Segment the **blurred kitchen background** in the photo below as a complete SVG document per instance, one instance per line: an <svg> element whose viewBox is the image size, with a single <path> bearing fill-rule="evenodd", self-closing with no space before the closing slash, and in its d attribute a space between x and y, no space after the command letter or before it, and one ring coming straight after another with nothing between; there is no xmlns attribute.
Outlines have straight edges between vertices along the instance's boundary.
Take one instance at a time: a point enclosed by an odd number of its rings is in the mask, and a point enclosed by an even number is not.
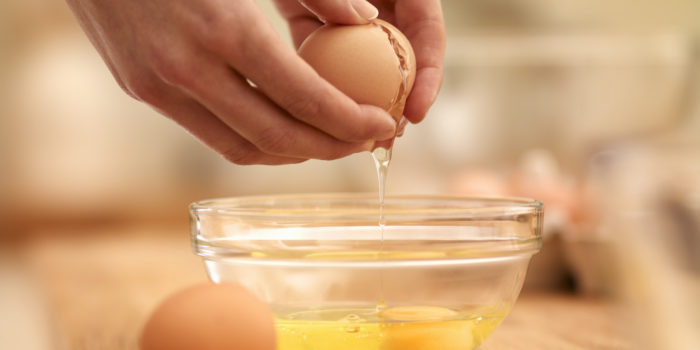
<svg viewBox="0 0 700 350"><path fill-rule="evenodd" d="M557 290L619 299L645 316L631 318L648 349L696 349L700 318L700 186L700 0L591 1L587 0L444 0L448 36L445 77L440 96L424 122L410 127L396 145L388 183L388 193L511 195L539 198L546 204L544 248L532 265L525 290ZM183 252L168 261L178 266L180 260L197 261L188 251L188 202L211 197L309 192L376 191L376 176L368 153L330 162L315 161L280 167L231 165L170 121L122 92L62 1L12 0L0 2L0 304L14 295L50 294L67 298L74 289L54 276L84 270L78 256L120 254L109 247L128 240L127 255L133 264L157 264L146 248L150 235L176 237ZM51 337L66 338L40 313L17 309L28 324L44 324ZM288 31L270 1L258 0L283 38L288 39ZM160 297L175 287L165 276L143 276L162 280ZM47 298L48 309L60 309L62 299ZM0 321L0 349L9 331Z"/></svg>

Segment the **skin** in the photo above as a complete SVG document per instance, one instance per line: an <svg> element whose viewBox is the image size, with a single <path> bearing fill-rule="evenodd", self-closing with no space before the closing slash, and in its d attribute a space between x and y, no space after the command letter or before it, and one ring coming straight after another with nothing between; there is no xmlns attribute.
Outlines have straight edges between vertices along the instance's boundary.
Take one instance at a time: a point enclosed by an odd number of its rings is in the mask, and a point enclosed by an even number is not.
<svg viewBox="0 0 700 350"><path fill-rule="evenodd" d="M390 139L396 134L396 124L392 117L378 107L357 104L319 76L281 40L254 0L67 0L81 26L102 57L121 88L129 95L147 104L176 122L208 146L235 164L290 164L312 159L332 160L371 149L375 142ZM405 118L414 123L421 121L436 97L441 83L445 41L444 24L439 0L381 0L371 2L379 9L380 17L396 25L410 40L416 54L417 74L415 85L406 105ZM367 11L353 10L365 0L275 0L277 7L288 22L296 46L324 21L346 24L367 23Z"/></svg>

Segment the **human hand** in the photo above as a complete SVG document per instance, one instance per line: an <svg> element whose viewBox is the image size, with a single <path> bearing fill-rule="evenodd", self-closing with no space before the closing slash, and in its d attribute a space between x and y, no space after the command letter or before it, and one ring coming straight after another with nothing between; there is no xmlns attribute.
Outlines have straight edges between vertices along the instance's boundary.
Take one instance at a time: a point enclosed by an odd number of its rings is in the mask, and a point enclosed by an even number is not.
<svg viewBox="0 0 700 350"><path fill-rule="evenodd" d="M446 37L440 0L372 0L373 8L366 5L366 0L332 0L320 1L274 0L283 16L288 20L294 43L298 47L309 34L322 25L323 21L342 24L353 24L362 23L356 13L369 14L373 11L378 11L380 18L395 25L410 41L416 56L416 78L412 91L407 100L404 111L404 117L415 124L421 121L436 98L442 81L443 63ZM358 11L353 11L353 6L358 7Z"/></svg>
<svg viewBox="0 0 700 350"><path fill-rule="evenodd" d="M284 44L253 0L226 1L208 0L67 0L86 33L103 58L119 85L131 96L146 103L178 123L206 144L235 164L280 164L295 163L310 159L336 159L371 148L375 141L390 139L395 135L396 123L386 112L375 106L359 105L316 74L293 50ZM330 16L342 16L352 10L346 1L306 0L306 5ZM415 31L422 27L405 23L416 19L416 15L405 14L409 7L400 12L397 5L397 20L402 17L404 27ZM300 39L300 27L311 28L293 20L295 38ZM424 107L418 99L408 109L417 111ZM367 21L353 12L351 22L363 23ZM415 38L422 38L421 33L413 32Z"/></svg>

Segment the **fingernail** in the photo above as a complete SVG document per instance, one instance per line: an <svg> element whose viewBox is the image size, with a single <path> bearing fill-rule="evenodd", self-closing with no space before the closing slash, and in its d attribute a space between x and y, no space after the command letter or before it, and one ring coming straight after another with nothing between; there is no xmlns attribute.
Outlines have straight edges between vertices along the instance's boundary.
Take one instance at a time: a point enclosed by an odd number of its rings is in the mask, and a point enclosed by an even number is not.
<svg viewBox="0 0 700 350"><path fill-rule="evenodd" d="M372 20L377 18L379 13L378 9L366 0L351 0L351 5L357 14L362 18L368 20Z"/></svg>

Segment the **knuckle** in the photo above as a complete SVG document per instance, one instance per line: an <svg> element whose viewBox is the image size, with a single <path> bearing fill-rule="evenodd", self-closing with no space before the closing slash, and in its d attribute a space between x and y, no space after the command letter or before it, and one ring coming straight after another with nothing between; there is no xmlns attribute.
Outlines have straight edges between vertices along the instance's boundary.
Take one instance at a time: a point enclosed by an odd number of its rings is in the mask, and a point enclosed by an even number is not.
<svg viewBox="0 0 700 350"><path fill-rule="evenodd" d="M140 101L147 103L151 105L158 106L164 97L162 91L158 87L156 81L151 77L136 75L126 79L124 83L124 88L127 94Z"/></svg>
<svg viewBox="0 0 700 350"><path fill-rule="evenodd" d="M208 23L208 27L198 31L199 35L198 39L203 46L205 48L211 51L218 52L225 48L236 44L236 35L231 33L229 28L222 24L222 20L217 17Z"/></svg>
<svg viewBox="0 0 700 350"><path fill-rule="evenodd" d="M335 150L329 150L326 154L319 158L321 160L325 160L327 161L340 159L345 157L353 153L345 149L337 149Z"/></svg>
<svg viewBox="0 0 700 350"><path fill-rule="evenodd" d="M318 103L319 99L315 96L311 96L307 97L297 98L291 100L286 104L285 109L291 114L302 120L303 120L312 124L317 124L315 123L320 117L322 108L319 102Z"/></svg>
<svg viewBox="0 0 700 350"><path fill-rule="evenodd" d="M345 141L362 141L371 139L371 135L373 134L373 130L365 124L366 125L358 125L355 127L351 127L343 129L343 134L342 136Z"/></svg>
<svg viewBox="0 0 700 350"><path fill-rule="evenodd" d="M242 146L238 146L222 152L222 156L228 161L235 164L240 165L249 165L258 164L260 160L260 152L249 147Z"/></svg>
<svg viewBox="0 0 700 350"><path fill-rule="evenodd" d="M343 129L344 137L344 141L355 142L361 142L371 140L377 133L376 129L381 118L385 118L386 112L382 110L378 107L372 106L361 107L358 104L344 114L349 116L344 120L348 121L347 127Z"/></svg>
<svg viewBox="0 0 700 350"><path fill-rule="evenodd" d="M251 41L251 35L255 34L255 30L251 30L250 27L256 24L249 18L235 11L218 11L208 16L200 22L195 31L197 39L203 47L213 52L231 51L235 52L239 50Z"/></svg>
<svg viewBox="0 0 700 350"><path fill-rule="evenodd" d="M262 131L258 137L253 143L255 145L264 153L277 154L282 154L290 149L293 141L293 136L291 131L286 129L275 127L271 127Z"/></svg>
<svg viewBox="0 0 700 350"><path fill-rule="evenodd" d="M167 54L169 50L156 50L152 56L152 68L157 75L166 82L172 85L179 86L191 86L195 81L195 75L193 71L193 65L183 58Z"/></svg>

